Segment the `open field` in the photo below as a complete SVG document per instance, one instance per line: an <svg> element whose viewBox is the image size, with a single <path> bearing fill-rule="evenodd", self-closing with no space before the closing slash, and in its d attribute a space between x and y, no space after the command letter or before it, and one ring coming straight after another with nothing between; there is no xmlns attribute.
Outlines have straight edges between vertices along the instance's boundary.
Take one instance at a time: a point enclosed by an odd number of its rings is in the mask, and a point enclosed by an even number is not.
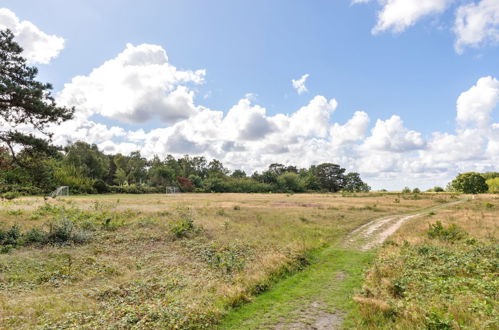
<svg viewBox="0 0 499 330"><path fill-rule="evenodd" d="M222 328L266 327L287 328L282 319L302 305L302 318L314 319L321 315L333 324L355 326L355 305L351 298L353 292L361 283L363 271L373 256L372 252L362 252L359 245L343 247L353 231L375 219L382 219L392 215L413 214L459 200L454 194L411 194L403 195L370 193L344 196L340 194L218 194L74 196L52 200L28 197L2 202L0 212L1 226L6 232L15 224L20 234L16 244L5 245L0 256L0 324L5 328L101 327L128 328L172 327L183 328L212 328L223 319ZM471 201L432 213L463 212L464 216L494 218L498 200L491 200L492 209L472 208L485 201ZM403 232L420 221L410 220L401 227ZM302 283L316 283L312 287ZM232 308L243 305L234 312Z"/></svg>
<svg viewBox="0 0 499 330"><path fill-rule="evenodd" d="M369 271L361 293L354 298L360 304L360 317L356 327L374 329L495 329L499 328L499 248L499 195L479 195L462 203L429 212L415 221L407 221L384 245L378 252L377 258Z"/></svg>

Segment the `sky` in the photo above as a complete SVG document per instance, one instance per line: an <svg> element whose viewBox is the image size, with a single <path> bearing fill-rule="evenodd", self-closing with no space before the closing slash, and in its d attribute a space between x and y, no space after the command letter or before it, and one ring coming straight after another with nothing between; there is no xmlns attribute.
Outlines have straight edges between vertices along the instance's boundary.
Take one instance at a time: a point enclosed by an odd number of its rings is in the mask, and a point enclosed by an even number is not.
<svg viewBox="0 0 499 330"><path fill-rule="evenodd" d="M318 0L314 1L256 0L117 1L3 0L0 4L0 28L11 28L29 62L39 68L39 79L53 84L57 104L76 107L75 119L53 128L55 144L63 145L79 140L97 144L105 153L140 151L145 157L190 154L220 159L230 169L242 168L248 173L266 168L270 163L294 164L303 167L324 162L338 163L349 171L357 171L375 189L398 189L407 186L425 189L438 185L443 186L459 172L499 170L499 0Z"/></svg>

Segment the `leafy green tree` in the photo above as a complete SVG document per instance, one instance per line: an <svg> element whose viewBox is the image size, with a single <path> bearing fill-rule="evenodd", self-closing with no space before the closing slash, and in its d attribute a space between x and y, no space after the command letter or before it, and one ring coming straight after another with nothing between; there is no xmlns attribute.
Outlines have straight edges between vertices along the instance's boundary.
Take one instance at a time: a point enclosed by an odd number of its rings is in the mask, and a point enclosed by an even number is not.
<svg viewBox="0 0 499 330"><path fill-rule="evenodd" d="M147 161L146 159L142 157L139 151L133 151L128 158L127 166L127 170L129 183L133 183L138 184L144 183L147 175L146 167Z"/></svg>
<svg viewBox="0 0 499 330"><path fill-rule="evenodd" d="M328 163L324 163L317 166L315 170L315 173L322 188L328 191L332 192L336 192L340 190L344 187L345 181L345 174L344 176L345 169L336 164Z"/></svg>
<svg viewBox="0 0 499 330"><path fill-rule="evenodd" d="M278 184L280 189L284 191L300 192L304 191L304 185L299 176L299 175L293 172L285 172L278 176L277 181Z"/></svg>
<svg viewBox="0 0 499 330"><path fill-rule="evenodd" d="M236 178L245 178L247 177L246 173L243 170L237 169L236 170L235 169L231 175L231 177Z"/></svg>
<svg viewBox="0 0 499 330"><path fill-rule="evenodd" d="M20 160L16 155L16 150L22 149L31 154L39 153L55 154L57 149L49 145L52 134L47 131L47 127L51 124L59 124L73 117L74 109L57 106L50 92L52 88L51 84L35 81L39 69L27 65L26 60L21 54L23 50L14 39L13 33L9 30L2 30L0 34L0 123L5 129L0 132L0 143L10 151L12 161L21 166ZM21 125L28 125L31 132L21 129ZM44 137L35 136L35 132Z"/></svg>
<svg viewBox="0 0 499 330"><path fill-rule="evenodd" d="M481 193L487 192L488 188L486 181L484 177L478 173L472 172L464 173L458 175L452 182L452 186L455 191L472 194Z"/></svg>
<svg viewBox="0 0 499 330"><path fill-rule="evenodd" d="M367 184L363 182L359 174L355 172L350 172L352 173L348 173L345 177L344 184L344 188L342 188L346 191L353 192L368 191L371 189L370 188Z"/></svg>
<svg viewBox="0 0 499 330"><path fill-rule="evenodd" d="M127 177L128 177L124 169L123 168L119 168L116 170L115 177L115 182L119 185L121 186L127 183Z"/></svg>
<svg viewBox="0 0 499 330"><path fill-rule="evenodd" d="M213 159L208 165L208 176L211 177L221 177L226 176L229 172L229 170L225 168L221 162L219 160Z"/></svg>
<svg viewBox="0 0 499 330"><path fill-rule="evenodd" d="M108 157L98 150L98 148L95 144L91 145L87 143L79 141L67 147L66 148L66 155L64 158L64 162L73 166L82 168L84 175L93 179L105 179L109 171L109 161Z"/></svg>

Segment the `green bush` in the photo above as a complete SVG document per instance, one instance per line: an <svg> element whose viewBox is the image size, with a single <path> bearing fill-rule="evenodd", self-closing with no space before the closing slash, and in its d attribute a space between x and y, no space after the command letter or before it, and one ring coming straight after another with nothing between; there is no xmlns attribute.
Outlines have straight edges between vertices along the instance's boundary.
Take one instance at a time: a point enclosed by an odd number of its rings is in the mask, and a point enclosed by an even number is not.
<svg viewBox="0 0 499 330"><path fill-rule="evenodd" d="M74 222L68 219L62 218L64 219L49 221L47 224L48 230L46 238L47 243L59 244L63 245L72 243L77 244L85 243L91 239L91 232L77 227Z"/></svg>
<svg viewBox="0 0 499 330"><path fill-rule="evenodd" d="M19 197L20 195L20 193L16 191L9 191L11 192L7 192L3 194L2 193L2 198L9 200L12 200Z"/></svg>
<svg viewBox="0 0 499 330"><path fill-rule="evenodd" d="M4 230L0 228L0 245L5 246L17 246L21 237L21 234L20 229L17 225L13 225L9 230Z"/></svg>
<svg viewBox="0 0 499 330"><path fill-rule="evenodd" d="M192 217L190 214L184 213L177 219L173 221L170 225L170 232L177 238L187 237L188 233L194 229L194 225Z"/></svg>
<svg viewBox="0 0 499 330"><path fill-rule="evenodd" d="M499 177L495 177L497 178L493 178L486 180L486 183L488 187L488 192L491 193L499 193Z"/></svg>
<svg viewBox="0 0 499 330"><path fill-rule="evenodd" d="M467 234L458 225L452 224L446 228L442 224L439 220L434 224L429 224L429 229L427 232L428 237L435 239L439 239L439 240L452 242L456 241L461 240L467 237Z"/></svg>

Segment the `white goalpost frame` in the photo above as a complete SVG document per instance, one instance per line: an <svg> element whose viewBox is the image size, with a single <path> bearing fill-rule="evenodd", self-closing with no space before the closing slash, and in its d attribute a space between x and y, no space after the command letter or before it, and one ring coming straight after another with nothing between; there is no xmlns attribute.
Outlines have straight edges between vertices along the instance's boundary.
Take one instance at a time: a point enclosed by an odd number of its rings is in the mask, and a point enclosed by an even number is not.
<svg viewBox="0 0 499 330"><path fill-rule="evenodd" d="M165 193L168 194L178 194L180 193L180 189L178 187L174 186L166 186L165 189Z"/></svg>
<svg viewBox="0 0 499 330"><path fill-rule="evenodd" d="M69 196L69 187L67 186L60 186L54 191L49 195L54 198L60 196Z"/></svg>

